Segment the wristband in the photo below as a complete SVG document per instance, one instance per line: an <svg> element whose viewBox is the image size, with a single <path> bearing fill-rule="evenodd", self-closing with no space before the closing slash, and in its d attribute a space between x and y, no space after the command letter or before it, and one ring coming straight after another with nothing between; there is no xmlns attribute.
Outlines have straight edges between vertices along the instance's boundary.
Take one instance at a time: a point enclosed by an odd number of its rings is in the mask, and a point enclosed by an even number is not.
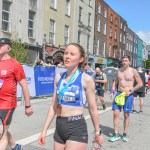
<svg viewBox="0 0 150 150"><path fill-rule="evenodd" d="M25 106L26 109L31 107L31 105L27 106Z"/></svg>
<svg viewBox="0 0 150 150"><path fill-rule="evenodd" d="M111 95L113 93L114 95L115 91L115 90L112 89L110 92Z"/></svg>
<svg viewBox="0 0 150 150"><path fill-rule="evenodd" d="M99 131L95 132L95 135L99 135L100 136L102 132L101 131L100 129Z"/></svg>

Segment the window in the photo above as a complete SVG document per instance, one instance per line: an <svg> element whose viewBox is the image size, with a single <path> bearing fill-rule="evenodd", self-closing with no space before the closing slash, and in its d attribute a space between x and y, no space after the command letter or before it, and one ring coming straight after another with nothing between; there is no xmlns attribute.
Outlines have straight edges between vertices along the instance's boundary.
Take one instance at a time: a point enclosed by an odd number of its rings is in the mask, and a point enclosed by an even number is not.
<svg viewBox="0 0 150 150"><path fill-rule="evenodd" d="M129 38L129 33L127 33L127 41Z"/></svg>
<svg viewBox="0 0 150 150"><path fill-rule="evenodd" d="M89 6L91 6L91 0L89 0Z"/></svg>
<svg viewBox="0 0 150 150"><path fill-rule="evenodd" d="M56 1L58 0L51 0L51 4L50 2L51 9L52 8L56 9Z"/></svg>
<svg viewBox="0 0 150 150"><path fill-rule="evenodd" d="M122 33L120 33L120 42L122 42Z"/></svg>
<svg viewBox="0 0 150 150"><path fill-rule="evenodd" d="M87 50L89 50L90 37L90 35L87 35Z"/></svg>
<svg viewBox="0 0 150 150"><path fill-rule="evenodd" d="M102 13L101 12L101 4L98 4L98 14Z"/></svg>
<svg viewBox="0 0 150 150"><path fill-rule="evenodd" d="M125 55L125 51L123 49L123 57Z"/></svg>
<svg viewBox="0 0 150 150"><path fill-rule="evenodd" d="M122 29L122 23L120 23L120 29Z"/></svg>
<svg viewBox="0 0 150 150"><path fill-rule="evenodd" d="M136 53L135 46L134 49L133 53Z"/></svg>
<svg viewBox="0 0 150 150"><path fill-rule="evenodd" d="M121 55L121 53L122 51L120 47L120 61L122 56Z"/></svg>
<svg viewBox="0 0 150 150"><path fill-rule="evenodd" d="M110 27L110 36L112 39L112 27Z"/></svg>
<svg viewBox="0 0 150 150"><path fill-rule="evenodd" d="M99 50L99 39L97 39L96 49L96 53L98 56Z"/></svg>
<svg viewBox="0 0 150 150"><path fill-rule="evenodd" d="M69 42L69 26L65 25L64 34L64 45L67 45Z"/></svg>
<svg viewBox="0 0 150 150"><path fill-rule="evenodd" d="M91 13L88 13L88 26L91 26Z"/></svg>
<svg viewBox="0 0 150 150"><path fill-rule="evenodd" d="M104 13L104 17L107 18L107 10L105 9Z"/></svg>
<svg viewBox="0 0 150 150"><path fill-rule="evenodd" d="M29 38L33 38L34 36L34 24L35 12L31 11L29 11L29 15L28 26L28 36Z"/></svg>
<svg viewBox="0 0 150 150"><path fill-rule="evenodd" d="M104 23L104 29L103 34L106 35L106 23Z"/></svg>
<svg viewBox="0 0 150 150"><path fill-rule="evenodd" d="M126 41L125 36L124 34L123 40L123 44L125 44Z"/></svg>
<svg viewBox="0 0 150 150"><path fill-rule="evenodd" d="M97 31L100 32L100 19L98 19L97 22Z"/></svg>
<svg viewBox="0 0 150 150"><path fill-rule="evenodd" d="M126 44L126 50L128 50L128 41Z"/></svg>
<svg viewBox="0 0 150 150"><path fill-rule="evenodd" d="M109 57L110 57L112 49L112 46L110 44L109 49Z"/></svg>
<svg viewBox="0 0 150 150"><path fill-rule="evenodd" d="M82 8L83 7L79 6L79 22L82 22Z"/></svg>
<svg viewBox="0 0 150 150"><path fill-rule="evenodd" d="M50 29L49 42L50 44L54 44L55 36L55 21L54 20L50 20Z"/></svg>
<svg viewBox="0 0 150 150"><path fill-rule="evenodd" d="M66 0L66 15L70 16L70 0Z"/></svg>
<svg viewBox="0 0 150 150"><path fill-rule="evenodd" d="M124 26L124 31L126 31L126 26Z"/></svg>
<svg viewBox="0 0 150 150"><path fill-rule="evenodd" d="M115 41L117 38L117 31L115 30L114 37Z"/></svg>
<svg viewBox="0 0 150 150"><path fill-rule="evenodd" d="M110 20L112 23L113 21L113 15L111 13Z"/></svg>
<svg viewBox="0 0 150 150"><path fill-rule="evenodd" d="M88 13L88 25L90 28L91 24L91 13Z"/></svg>
<svg viewBox="0 0 150 150"><path fill-rule="evenodd" d="M104 54L101 56L105 57L106 44L104 41L103 50L102 54Z"/></svg>
<svg viewBox="0 0 150 150"><path fill-rule="evenodd" d="M82 32L78 31L78 44L80 44L81 33Z"/></svg>
<svg viewBox="0 0 150 150"><path fill-rule="evenodd" d="M11 3L7 1L5 1L3 0L2 13L2 30L5 31L10 31L10 7Z"/></svg>

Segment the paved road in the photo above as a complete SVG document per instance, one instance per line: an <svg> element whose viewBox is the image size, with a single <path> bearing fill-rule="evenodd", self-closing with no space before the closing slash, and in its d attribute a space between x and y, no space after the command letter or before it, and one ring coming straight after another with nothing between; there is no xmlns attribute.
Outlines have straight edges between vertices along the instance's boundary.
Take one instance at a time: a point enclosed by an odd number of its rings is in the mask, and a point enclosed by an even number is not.
<svg viewBox="0 0 150 150"><path fill-rule="evenodd" d="M109 100L108 93L105 96L107 107L106 111L101 110L100 102L99 104L98 102L99 108L100 125L104 136L104 142L102 150L121 150L119 149L128 150L150 150L150 144L149 140L150 134L150 95L147 95L145 99L144 109L144 113L143 115L137 114L131 114L131 120L129 128L129 140L126 144L121 140L120 140L116 142L109 142L108 140L110 136L113 132L113 117L111 109L109 106L111 105L111 101ZM46 139L46 143L47 144L42 147L37 143L37 138L39 134L42 129L47 113L47 111L51 102L51 98L50 97L46 99L33 99L32 101L32 105L34 110L34 114L33 116L28 118L24 114L24 107L19 104L14 114L14 116L10 129L17 142L22 144L24 150L53 150L53 136L55 124L55 119L53 122L50 127L48 131L48 135ZM91 120L87 110L86 108L84 114L88 126L89 138L89 142L87 150L91 150L92 142L91 144L94 129L93 128ZM123 128L123 115L121 112L120 121L120 130L119 132L122 136ZM137 111L139 109L138 105L137 107ZM8 150L10 150L9 147Z"/></svg>

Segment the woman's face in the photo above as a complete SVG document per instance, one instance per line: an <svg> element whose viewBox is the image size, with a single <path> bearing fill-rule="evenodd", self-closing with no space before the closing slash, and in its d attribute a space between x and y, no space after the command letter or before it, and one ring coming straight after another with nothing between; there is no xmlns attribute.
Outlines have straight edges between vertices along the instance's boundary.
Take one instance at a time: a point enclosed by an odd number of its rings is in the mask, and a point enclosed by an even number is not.
<svg viewBox="0 0 150 150"><path fill-rule="evenodd" d="M83 61L83 57L82 59L79 49L75 46L73 45L69 45L69 47L68 45L64 52L64 65L68 68L73 68L78 66L80 62L81 63Z"/></svg>

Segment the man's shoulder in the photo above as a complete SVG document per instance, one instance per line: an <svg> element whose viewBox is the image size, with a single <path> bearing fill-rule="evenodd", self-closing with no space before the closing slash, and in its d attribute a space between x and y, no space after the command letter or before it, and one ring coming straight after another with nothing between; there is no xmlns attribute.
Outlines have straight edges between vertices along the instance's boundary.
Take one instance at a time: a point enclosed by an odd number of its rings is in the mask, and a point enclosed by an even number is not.
<svg viewBox="0 0 150 150"><path fill-rule="evenodd" d="M14 63L20 64L20 62L19 62L14 58L11 57L10 60L13 64Z"/></svg>

